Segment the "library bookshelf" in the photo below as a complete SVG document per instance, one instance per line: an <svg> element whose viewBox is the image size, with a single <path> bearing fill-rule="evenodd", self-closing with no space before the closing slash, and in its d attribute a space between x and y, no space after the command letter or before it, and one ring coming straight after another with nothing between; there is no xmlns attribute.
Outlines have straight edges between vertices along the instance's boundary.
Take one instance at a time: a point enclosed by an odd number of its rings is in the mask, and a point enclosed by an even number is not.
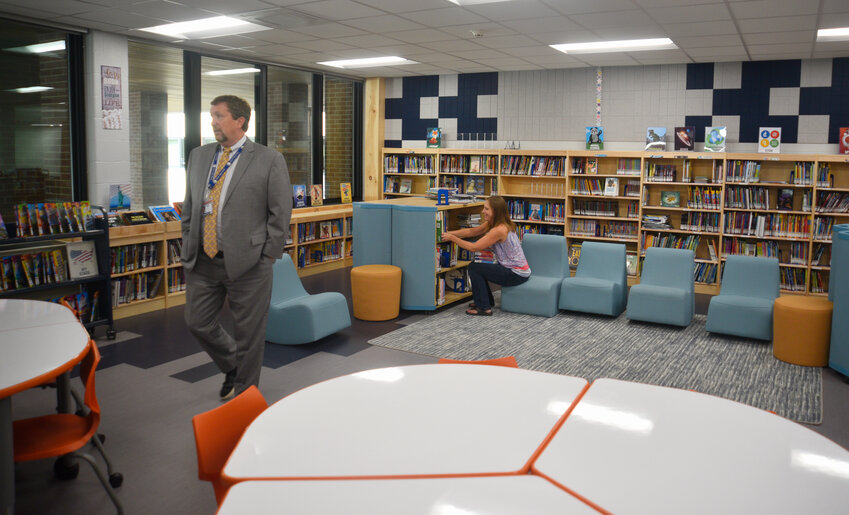
<svg viewBox="0 0 849 515"><path fill-rule="evenodd" d="M181 305L185 303L185 278L180 258L182 238L180 221L127 226L109 228L109 240L111 267L110 279L113 303L113 317L118 319ZM300 256L305 256L297 267L300 277L352 265L352 205L327 205L294 210L290 223L290 233L293 240L285 245L284 251L289 253L296 264ZM321 232L324 227L330 232L325 238Z"/></svg>
<svg viewBox="0 0 849 515"><path fill-rule="evenodd" d="M384 163L402 163L408 156L428 155L433 166L428 169L440 186L458 187L473 170L480 172L480 163L493 163L484 174L490 187L477 195L485 197L496 192L506 198L520 234L530 232L563 235L567 240L570 257L578 255L582 241L606 241L626 244L630 285L638 282L645 249L653 245L693 249L696 256L695 280L697 293L718 294L724 261L729 253L777 257L780 265L782 294L828 295L832 226L849 222L849 155L684 152L680 151L564 151L385 148ZM423 185L410 194L422 194L427 190ZM384 191L385 199L399 196Z"/></svg>

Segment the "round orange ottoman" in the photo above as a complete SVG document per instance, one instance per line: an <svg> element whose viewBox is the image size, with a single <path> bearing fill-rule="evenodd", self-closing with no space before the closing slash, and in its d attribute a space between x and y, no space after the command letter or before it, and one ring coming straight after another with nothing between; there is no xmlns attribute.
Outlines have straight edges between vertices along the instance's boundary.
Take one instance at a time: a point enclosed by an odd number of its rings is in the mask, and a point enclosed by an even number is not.
<svg viewBox="0 0 849 515"><path fill-rule="evenodd" d="M773 316L773 353L776 358L789 363L806 366L827 366L828 362L833 303L822 297L788 295L779 297L775 300Z"/></svg>
<svg viewBox="0 0 849 515"><path fill-rule="evenodd" d="M374 264L357 266L351 269L351 281L353 308L354 317L368 321L382 321L396 318L399 313L402 270L398 266Z"/></svg>

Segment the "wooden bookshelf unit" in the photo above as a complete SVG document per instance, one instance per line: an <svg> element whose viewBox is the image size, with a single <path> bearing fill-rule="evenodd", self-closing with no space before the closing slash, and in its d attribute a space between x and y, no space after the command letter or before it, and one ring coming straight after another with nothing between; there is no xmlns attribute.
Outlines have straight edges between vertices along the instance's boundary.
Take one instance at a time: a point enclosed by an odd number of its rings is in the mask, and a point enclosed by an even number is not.
<svg viewBox="0 0 849 515"><path fill-rule="evenodd" d="M832 226L849 222L849 156L835 155L695 152L671 151L566 151L443 149L406 149L388 148L384 150L384 173L400 175L410 157L426 155L434 167L427 169L428 182L413 182L412 195L422 195L433 181L444 187L466 188L473 169L487 180L481 199L496 192L506 198L520 235L528 232L563 234L572 253L586 240L624 243L632 266L628 283L639 283L640 258L649 246L692 248L696 254L696 292L718 294L725 257L730 254L773 256L779 258L782 294L828 295ZM385 192L386 199L402 196Z"/></svg>

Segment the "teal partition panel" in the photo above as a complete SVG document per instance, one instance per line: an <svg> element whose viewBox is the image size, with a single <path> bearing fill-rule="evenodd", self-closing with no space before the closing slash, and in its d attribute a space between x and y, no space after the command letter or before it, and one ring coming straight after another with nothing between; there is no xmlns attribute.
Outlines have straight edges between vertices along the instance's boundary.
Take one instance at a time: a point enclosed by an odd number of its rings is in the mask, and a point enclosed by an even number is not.
<svg viewBox="0 0 849 515"><path fill-rule="evenodd" d="M353 204L353 266L372 264L392 264L392 206L388 204L357 202Z"/></svg>
<svg viewBox="0 0 849 515"><path fill-rule="evenodd" d="M429 207L394 205L392 217L392 264L402 269L401 308L409 310L435 310L435 276L436 272L435 237L436 208Z"/></svg>
<svg viewBox="0 0 849 515"><path fill-rule="evenodd" d="M833 310L829 361L829 366L844 375L849 377L849 224L842 224L834 227L832 239L829 297L833 302Z"/></svg>

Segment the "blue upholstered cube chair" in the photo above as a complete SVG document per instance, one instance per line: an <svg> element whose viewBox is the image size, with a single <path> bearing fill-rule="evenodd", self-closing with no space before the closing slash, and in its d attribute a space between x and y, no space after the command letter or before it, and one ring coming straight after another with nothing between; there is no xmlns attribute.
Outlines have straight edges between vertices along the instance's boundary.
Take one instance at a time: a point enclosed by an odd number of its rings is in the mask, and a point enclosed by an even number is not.
<svg viewBox="0 0 849 515"><path fill-rule="evenodd" d="M565 277L562 282L559 303L560 309L615 316L620 315L625 308L627 292L626 246L622 244L595 242L583 242L580 257L575 277Z"/></svg>
<svg viewBox="0 0 849 515"><path fill-rule="evenodd" d="M770 258L733 255L729 255L726 260L721 281L720 294L710 299L706 327L706 331L771 341L773 332L773 307L775 300L779 295L780 282L778 258Z"/></svg>
<svg viewBox="0 0 849 515"><path fill-rule="evenodd" d="M266 334L266 341L279 344L292 345L310 343L350 326L351 322L347 302L343 294L336 292L327 292L311 295L304 289L290 256L286 253L273 264L273 285Z"/></svg>
<svg viewBox="0 0 849 515"><path fill-rule="evenodd" d="M557 235L525 234L522 241L523 250L531 269L531 277L524 283L517 286L502 287L501 310L541 316L552 317L558 313L558 302L562 280L569 275L566 241L563 236Z"/></svg>
<svg viewBox="0 0 849 515"><path fill-rule="evenodd" d="M650 247L646 251L640 283L631 287L629 292L626 313L627 319L687 327L692 320L695 306L694 277L695 258L692 250Z"/></svg>

